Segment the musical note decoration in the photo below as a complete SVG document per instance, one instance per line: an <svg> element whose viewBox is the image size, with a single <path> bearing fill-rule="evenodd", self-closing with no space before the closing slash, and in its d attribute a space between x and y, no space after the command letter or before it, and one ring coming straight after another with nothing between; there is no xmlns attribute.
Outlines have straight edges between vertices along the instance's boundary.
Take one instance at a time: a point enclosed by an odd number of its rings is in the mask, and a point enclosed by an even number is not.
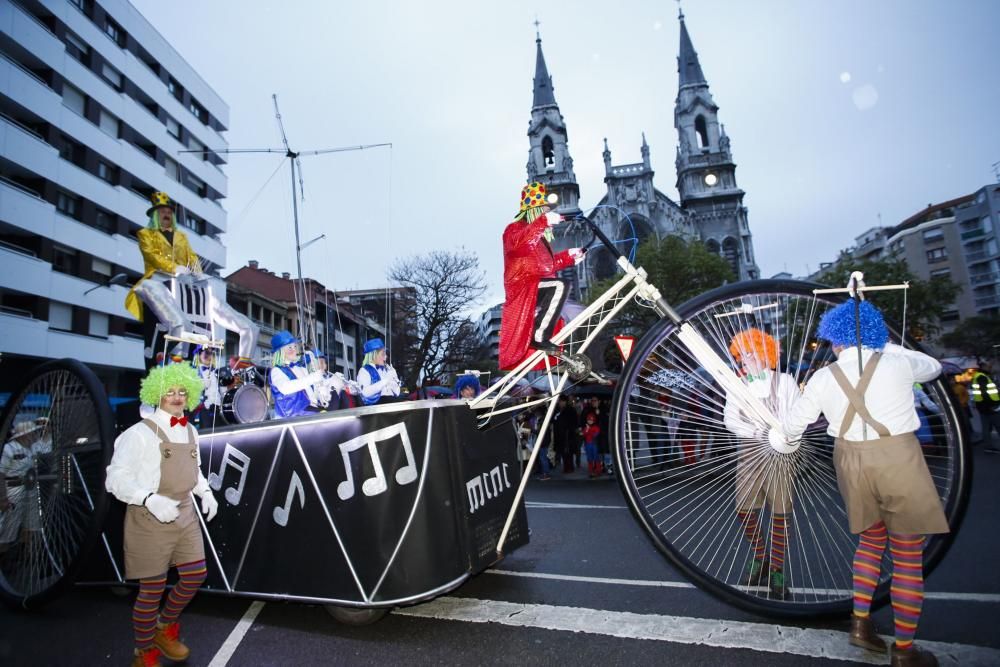
<svg viewBox="0 0 1000 667"><path fill-rule="evenodd" d="M283 527L287 526L293 499L297 493L300 505L300 509L304 509L305 499L304 489L301 481L297 473L293 471L290 481L285 501L284 506L276 506L273 510L273 518L276 523Z"/></svg>
<svg viewBox="0 0 1000 667"><path fill-rule="evenodd" d="M251 459L227 442L221 459L218 473L211 472L208 478L209 485L213 490L218 491L222 488L223 481L227 467L231 467L241 474L236 486L227 488L224 494L226 501L232 506L238 505L242 496Z"/></svg>
<svg viewBox="0 0 1000 667"><path fill-rule="evenodd" d="M376 444L398 436L401 440L407 463L395 473L395 479L398 485L406 485L416 480L418 475L412 447L405 424L399 423L370 432L344 442L339 445L346 473L347 479L338 485L337 492L341 500L351 499L356 493L353 471L350 460L350 453L367 447L374 469L374 476L363 481L362 490L365 496L373 496L385 492L388 486Z"/></svg>

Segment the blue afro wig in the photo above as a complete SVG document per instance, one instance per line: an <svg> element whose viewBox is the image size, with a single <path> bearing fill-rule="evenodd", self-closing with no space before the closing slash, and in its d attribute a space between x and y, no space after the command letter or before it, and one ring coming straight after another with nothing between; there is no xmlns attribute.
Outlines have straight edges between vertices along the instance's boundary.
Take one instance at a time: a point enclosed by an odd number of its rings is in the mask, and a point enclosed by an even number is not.
<svg viewBox="0 0 1000 667"><path fill-rule="evenodd" d="M855 301L850 300L826 312L821 319L817 334L819 338L829 341L835 346L851 347L857 345L857 329L855 323ZM861 301L859 306L861 342L864 347L879 350L885 346L889 337L889 332L879 309L867 301Z"/></svg>
<svg viewBox="0 0 1000 667"><path fill-rule="evenodd" d="M480 393L481 389L478 379L475 375L469 374L464 374L457 378L454 388L454 395L459 396L463 388L472 386L477 396Z"/></svg>

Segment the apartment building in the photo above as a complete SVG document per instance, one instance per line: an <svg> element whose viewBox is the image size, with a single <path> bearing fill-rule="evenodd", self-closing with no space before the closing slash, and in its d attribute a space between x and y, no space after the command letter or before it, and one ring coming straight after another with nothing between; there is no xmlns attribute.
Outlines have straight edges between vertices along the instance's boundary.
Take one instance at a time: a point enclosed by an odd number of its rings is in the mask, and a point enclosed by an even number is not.
<svg viewBox="0 0 1000 667"><path fill-rule="evenodd" d="M122 306L128 286L141 276L143 265L134 233L145 224L149 195L156 190L166 190L178 205L178 219L208 272L217 274L226 261L226 249L218 236L226 231L226 213L221 204L228 187L221 156L209 149L225 148L229 109L224 101L134 7L124 0L0 0L0 322L3 371L0 375L0 395L12 388L7 385L46 359L68 357L78 358L98 373L112 394L130 390L143 368L141 327ZM107 284L117 274L124 274L124 284Z"/></svg>

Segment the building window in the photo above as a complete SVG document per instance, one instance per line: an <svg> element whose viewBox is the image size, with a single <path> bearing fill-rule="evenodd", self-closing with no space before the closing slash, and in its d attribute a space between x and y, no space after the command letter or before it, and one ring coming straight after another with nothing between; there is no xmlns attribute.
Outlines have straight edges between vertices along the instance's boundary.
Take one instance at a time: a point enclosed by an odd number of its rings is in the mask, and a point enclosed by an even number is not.
<svg viewBox="0 0 1000 667"><path fill-rule="evenodd" d="M123 89L123 77L117 70L106 63L102 63L101 76L117 91L121 92Z"/></svg>
<svg viewBox="0 0 1000 667"><path fill-rule="evenodd" d="M96 213L94 226L105 233L112 234L116 233L117 228L115 215L102 209L97 209Z"/></svg>
<svg viewBox="0 0 1000 667"><path fill-rule="evenodd" d="M166 127L169 134L179 141L180 141L181 132L179 123L175 120L168 116L165 122Z"/></svg>
<svg viewBox="0 0 1000 667"><path fill-rule="evenodd" d="M947 260L947 252L946 248L937 248L930 250L926 251L926 255L928 263L934 263Z"/></svg>
<svg viewBox="0 0 1000 667"><path fill-rule="evenodd" d="M183 181L185 185L197 193L201 197L205 197L207 194L206 184L189 172L185 171Z"/></svg>
<svg viewBox="0 0 1000 667"><path fill-rule="evenodd" d="M63 104L71 110L82 116L85 116L86 96L78 89L69 84L64 82L63 84L62 99Z"/></svg>
<svg viewBox="0 0 1000 667"><path fill-rule="evenodd" d="M92 260L92 271L96 274L106 277L111 277L112 273L112 265L107 261L94 257Z"/></svg>
<svg viewBox="0 0 1000 667"><path fill-rule="evenodd" d="M208 153L206 149L206 146L189 134L187 140L187 146L193 152L191 153L204 161L208 159Z"/></svg>
<svg viewBox="0 0 1000 667"><path fill-rule="evenodd" d="M195 215L189 211L185 210L184 214L181 218L183 225L191 229L200 235L204 235L206 231L206 223ZM265 322L270 321L270 317L265 317Z"/></svg>
<svg viewBox="0 0 1000 667"><path fill-rule="evenodd" d="M104 132L117 139L120 135L120 122L118 118L101 108L99 115L99 126Z"/></svg>
<svg viewBox="0 0 1000 667"><path fill-rule="evenodd" d="M59 140L59 154L61 158L70 162L78 166L83 167L85 163L85 148L65 135L60 135Z"/></svg>
<svg viewBox="0 0 1000 667"><path fill-rule="evenodd" d="M66 47L66 51L74 58L85 65L89 65L90 53L90 46L79 37L73 33L67 30L64 35L64 42Z"/></svg>
<svg viewBox="0 0 1000 667"><path fill-rule="evenodd" d="M993 231L992 219L988 216L984 216L981 220L981 228L984 233L987 234Z"/></svg>
<svg viewBox="0 0 1000 667"><path fill-rule="evenodd" d="M922 234L925 245L926 244L942 241L944 236L942 227L935 227L924 231Z"/></svg>
<svg viewBox="0 0 1000 667"><path fill-rule="evenodd" d="M165 171L168 176L173 179L178 181L180 180L178 166L177 162L169 158L165 158Z"/></svg>
<svg viewBox="0 0 1000 667"><path fill-rule="evenodd" d="M102 160L99 160L97 166L97 175L103 180L112 185L116 185L117 183L118 171L116 167L107 163Z"/></svg>
<svg viewBox="0 0 1000 667"><path fill-rule="evenodd" d="M178 101L182 101L183 95L183 88L176 80L171 77L168 77L167 86L168 90Z"/></svg>
<svg viewBox="0 0 1000 667"><path fill-rule="evenodd" d="M353 362L355 358L354 352L354 348L352 346L348 346L347 349L347 355L346 359L349 363L353 363Z"/></svg>
<svg viewBox="0 0 1000 667"><path fill-rule="evenodd" d="M64 331L72 331L72 307L67 304L56 302L49 302L49 328Z"/></svg>
<svg viewBox="0 0 1000 667"><path fill-rule="evenodd" d="M943 268L941 269L935 269L930 272L930 279L940 278L945 279L950 279L951 275L951 271L950 268Z"/></svg>
<svg viewBox="0 0 1000 667"><path fill-rule="evenodd" d="M53 257L52 262L53 270L72 275L76 275L79 273L78 268L78 253L74 250L63 246L53 245Z"/></svg>
<svg viewBox="0 0 1000 667"><path fill-rule="evenodd" d="M59 190L57 197L57 202L56 204L57 210L67 216L79 219L82 211L81 198Z"/></svg>
<svg viewBox="0 0 1000 667"><path fill-rule="evenodd" d="M957 322L960 318L959 312L955 309L950 309L952 310L947 310L941 313L940 318L939 318L941 322Z"/></svg>
<svg viewBox="0 0 1000 667"><path fill-rule="evenodd" d="M109 18L105 18L105 32L109 38L110 38L120 47L124 47L125 43L125 31L116 22Z"/></svg>
<svg viewBox="0 0 1000 667"><path fill-rule="evenodd" d="M707 131L707 126L705 118L703 115L698 115L695 120L695 132L697 136L699 149L704 150L708 150L709 146Z"/></svg>
<svg viewBox="0 0 1000 667"><path fill-rule="evenodd" d="M107 314L93 311L89 312L89 322L88 333L92 336L107 338L109 334L109 322L110 318Z"/></svg>
<svg viewBox="0 0 1000 667"><path fill-rule="evenodd" d="M192 98L189 105L189 109L193 115L194 115L203 123L207 123L207 112L198 102L193 99Z"/></svg>
<svg viewBox="0 0 1000 667"><path fill-rule="evenodd" d="M90 10L91 0L69 0L70 4L74 6L79 10L85 14L89 16Z"/></svg>

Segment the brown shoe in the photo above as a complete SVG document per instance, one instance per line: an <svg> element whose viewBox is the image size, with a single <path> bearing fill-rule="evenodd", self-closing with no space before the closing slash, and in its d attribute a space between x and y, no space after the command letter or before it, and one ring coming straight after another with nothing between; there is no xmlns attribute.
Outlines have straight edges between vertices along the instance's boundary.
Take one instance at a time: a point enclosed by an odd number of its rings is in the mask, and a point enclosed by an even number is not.
<svg viewBox="0 0 1000 667"><path fill-rule="evenodd" d="M179 623L175 622L165 625L158 623L153 640L156 647L158 647L165 657L173 661L184 661L190 656L190 650L179 640Z"/></svg>
<svg viewBox="0 0 1000 667"><path fill-rule="evenodd" d="M134 667L161 667L161 663L159 659L161 652L157 647L153 646L145 649L140 649L136 648L134 652L134 658L131 664Z"/></svg>
<svg viewBox="0 0 1000 667"><path fill-rule="evenodd" d="M939 664L934 654L926 650L915 644L911 644L909 648L905 649L900 649L894 644L891 651L891 667L935 667Z"/></svg>
<svg viewBox="0 0 1000 667"><path fill-rule="evenodd" d="M868 650L882 653L886 653L888 649L885 641L876 633L874 625L870 617L863 617L852 614L849 638L849 644Z"/></svg>

